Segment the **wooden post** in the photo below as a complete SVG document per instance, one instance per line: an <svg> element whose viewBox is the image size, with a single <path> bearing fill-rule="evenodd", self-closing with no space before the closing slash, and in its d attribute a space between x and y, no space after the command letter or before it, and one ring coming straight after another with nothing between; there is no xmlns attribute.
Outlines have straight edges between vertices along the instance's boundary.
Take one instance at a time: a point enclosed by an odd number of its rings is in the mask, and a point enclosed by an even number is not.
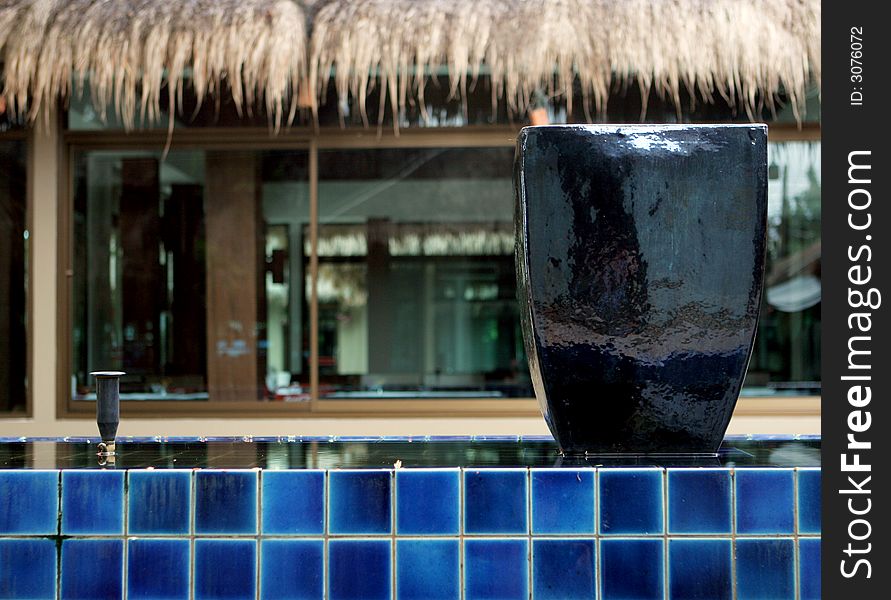
<svg viewBox="0 0 891 600"><path fill-rule="evenodd" d="M237 401L256 400L259 396L258 379L257 304L259 203L253 152L207 152L205 211L207 250L206 274L207 278L207 363L208 389L211 401Z"/></svg>

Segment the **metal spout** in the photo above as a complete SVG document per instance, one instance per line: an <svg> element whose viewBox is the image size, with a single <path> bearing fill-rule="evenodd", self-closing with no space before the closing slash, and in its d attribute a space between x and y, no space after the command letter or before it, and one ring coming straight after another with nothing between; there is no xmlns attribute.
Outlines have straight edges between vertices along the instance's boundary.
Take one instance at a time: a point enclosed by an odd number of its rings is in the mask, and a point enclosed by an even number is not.
<svg viewBox="0 0 891 600"><path fill-rule="evenodd" d="M115 452L115 438L119 423L120 407L119 381L124 372L116 371L97 371L90 374L96 378L96 404L97 424L102 442L99 446L99 454L105 456L113 456Z"/></svg>

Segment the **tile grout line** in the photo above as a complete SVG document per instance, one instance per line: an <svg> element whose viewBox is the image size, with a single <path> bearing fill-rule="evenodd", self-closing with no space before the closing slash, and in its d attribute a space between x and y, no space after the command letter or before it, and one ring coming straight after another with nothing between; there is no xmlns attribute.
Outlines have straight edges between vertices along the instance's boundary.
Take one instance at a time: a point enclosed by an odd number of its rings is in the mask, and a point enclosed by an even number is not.
<svg viewBox="0 0 891 600"><path fill-rule="evenodd" d="M122 526L124 537L123 541L122 564L123 573L122 574L122 598L126 600L129 596L128 584L129 574L129 487L130 471L126 469L123 473L123 507Z"/></svg>
<svg viewBox="0 0 891 600"><path fill-rule="evenodd" d="M793 546L794 591L796 600L800 600L801 595L800 568L799 533L800 528L799 525L799 470L797 467L793 469L793 520L793 530L794 534L793 539L794 548Z"/></svg>
<svg viewBox="0 0 891 600"><path fill-rule="evenodd" d="M596 553L595 562L595 598L602 598L602 554L601 523L602 519L601 514L600 499L601 485L600 478L601 468L595 468L594 477L595 496L594 497L594 510L595 514L594 519L595 549Z"/></svg>
<svg viewBox="0 0 891 600"><path fill-rule="evenodd" d="M323 534L324 538L323 549L323 599L328 600L329 596L329 590L330 570L329 563L330 553L329 549L330 535L330 469L324 469L324 483L323 487L324 499L324 513Z"/></svg>
<svg viewBox="0 0 891 600"><path fill-rule="evenodd" d="M197 469L192 469L190 472L189 492L190 496L189 509L189 534L190 556L189 591L189 596L190 600L194 600L195 594L195 565L196 559L195 528L195 521L197 517L197 494L196 489Z"/></svg>
<svg viewBox="0 0 891 600"><path fill-rule="evenodd" d="M534 563L532 513L532 469L527 467L524 479L526 487L525 493L526 511L526 517L527 553L527 590L528 598L532 600L534 590L533 569Z"/></svg>
<svg viewBox="0 0 891 600"><path fill-rule="evenodd" d="M255 561L255 598L259 600L261 596L261 561L262 515L262 489L263 469L258 468L255 486L256 492L256 505L255 528L256 537L255 542L255 550L256 554Z"/></svg>
<svg viewBox="0 0 891 600"><path fill-rule="evenodd" d="M734 600L738 599L737 570L737 552L736 548L737 528L737 487L736 468L731 468L729 473L730 479L731 511L731 545L730 549L731 555L731 593Z"/></svg>
<svg viewBox="0 0 891 600"><path fill-rule="evenodd" d="M465 492L465 481L466 471L464 467L459 467L458 472L458 487L459 517L458 527L459 563L459 570L458 574L459 578L459 596L461 600L465 600L466 593L465 588L465 551L464 547L465 537L465 528L464 526L466 509L464 496Z"/></svg>
<svg viewBox="0 0 891 600"><path fill-rule="evenodd" d="M62 472L60 469L57 473L57 513L56 532L57 546L56 550L57 558L56 589L55 591L57 600L61 600L62 550L61 525L62 517Z"/></svg>
<svg viewBox="0 0 891 600"><path fill-rule="evenodd" d="M668 523L669 516L668 511L668 488L669 484L668 469L662 469L660 474L662 481L662 513L663 521L662 525L663 533L663 596L664 600L669 600L670 578Z"/></svg>

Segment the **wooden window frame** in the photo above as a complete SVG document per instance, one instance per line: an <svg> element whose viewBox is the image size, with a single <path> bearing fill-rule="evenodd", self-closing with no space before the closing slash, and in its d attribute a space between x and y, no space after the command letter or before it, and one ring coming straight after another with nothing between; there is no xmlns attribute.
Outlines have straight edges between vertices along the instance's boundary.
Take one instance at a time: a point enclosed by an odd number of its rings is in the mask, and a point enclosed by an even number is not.
<svg viewBox="0 0 891 600"><path fill-rule="evenodd" d="M273 136L266 128L200 128L177 130L170 144L170 150L306 150L309 156L310 234L310 272L313 283L310 292L310 401L303 403L248 401L238 402L188 401L135 401L122 403L121 411L124 418L185 418L194 417L253 418L292 417L306 418L455 417L538 417L540 413L536 398L482 398L450 399L408 398L375 400L351 399L319 399L318 346L318 300L316 286L318 266L318 151L336 149L512 147L520 127L490 126L473 126L457 128L413 128L400 131L369 129L291 128ZM117 131L64 131L61 137L60 194L58 206L57 339L57 418L94 418L93 403L73 401L70 392L73 310L73 178L75 157L82 152L105 150L163 150L168 141L166 130L154 130L132 133ZM819 411L819 396L784 397L772 407L760 402L754 414L813 414L815 402ZM820 139L819 124L792 125L778 124L770 127L770 141L815 141ZM29 161L29 178L34 170ZM32 407L29 389L28 410Z"/></svg>

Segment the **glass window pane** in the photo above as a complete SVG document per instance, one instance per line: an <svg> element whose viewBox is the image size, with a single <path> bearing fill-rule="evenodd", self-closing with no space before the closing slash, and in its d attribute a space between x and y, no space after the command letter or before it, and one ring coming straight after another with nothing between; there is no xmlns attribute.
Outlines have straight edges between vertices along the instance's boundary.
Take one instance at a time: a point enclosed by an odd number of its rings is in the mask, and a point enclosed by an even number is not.
<svg viewBox="0 0 891 600"><path fill-rule="evenodd" d="M322 398L474 397L528 397L532 394L522 343L515 295L512 172L513 148L429 148L319 151L319 316L320 394Z"/></svg>
<svg viewBox="0 0 891 600"><path fill-rule="evenodd" d="M90 151L77 156L74 207L74 308L72 394L75 399L92 399L91 370L118 369L128 373L122 382L122 398L136 400L188 400L243 401L271 399L306 400L300 378L307 380L304 317L303 295L302 254L291 260L294 249L302 248L301 234L308 215L306 152L198 151L172 151L166 156L150 151Z"/></svg>
<svg viewBox="0 0 891 600"><path fill-rule="evenodd" d="M262 153L262 212L265 229L264 254L265 265L263 290L264 302L260 308L266 313L258 320L265 324L264 336L264 394L270 400L304 402L309 401L310 357L309 342L308 261L303 251L308 237L309 209L308 154L303 151L276 151Z"/></svg>
<svg viewBox="0 0 891 600"><path fill-rule="evenodd" d="M15 411L24 411L26 406L26 358L28 354L26 330L26 307L28 235L26 228L26 158L24 141L0 141L0 412Z"/></svg>
<svg viewBox="0 0 891 600"><path fill-rule="evenodd" d="M759 394L780 392L797 393L820 393L821 269L821 171L819 142L782 142L769 144L768 250L762 311L754 352L746 380L746 394Z"/></svg>

